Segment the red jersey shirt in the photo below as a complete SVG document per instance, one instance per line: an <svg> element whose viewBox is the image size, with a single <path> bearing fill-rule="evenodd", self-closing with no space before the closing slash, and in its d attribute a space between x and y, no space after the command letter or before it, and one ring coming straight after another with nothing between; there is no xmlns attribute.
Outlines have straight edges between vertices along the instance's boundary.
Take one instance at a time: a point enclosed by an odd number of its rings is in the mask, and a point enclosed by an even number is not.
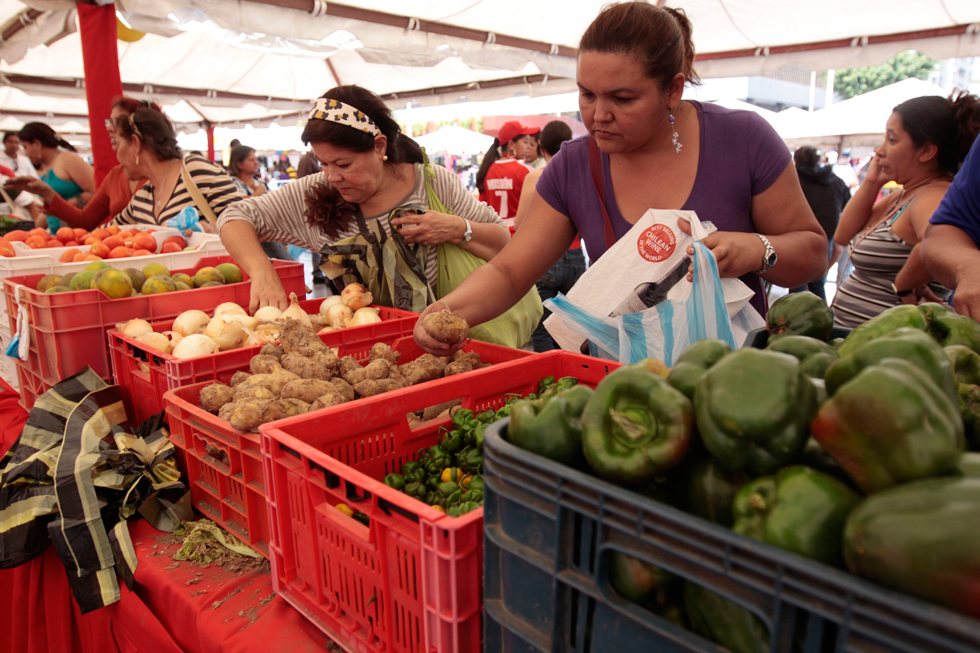
<svg viewBox="0 0 980 653"><path fill-rule="evenodd" d="M496 211L500 218L505 219L512 218L516 215L524 180L531 170L527 165L512 158L501 158L492 164L484 180L485 196L487 203Z"/></svg>

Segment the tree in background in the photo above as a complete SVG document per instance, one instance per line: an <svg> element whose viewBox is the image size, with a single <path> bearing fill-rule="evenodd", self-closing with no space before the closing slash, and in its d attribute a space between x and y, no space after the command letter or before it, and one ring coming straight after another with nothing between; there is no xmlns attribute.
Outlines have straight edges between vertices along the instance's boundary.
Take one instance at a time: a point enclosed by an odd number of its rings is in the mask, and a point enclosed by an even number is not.
<svg viewBox="0 0 980 653"><path fill-rule="evenodd" d="M847 99L909 78L926 79L935 68L936 62L925 55L912 50L907 50L899 54L884 64L877 66L850 69L837 71L834 82L834 91L845 99Z"/></svg>

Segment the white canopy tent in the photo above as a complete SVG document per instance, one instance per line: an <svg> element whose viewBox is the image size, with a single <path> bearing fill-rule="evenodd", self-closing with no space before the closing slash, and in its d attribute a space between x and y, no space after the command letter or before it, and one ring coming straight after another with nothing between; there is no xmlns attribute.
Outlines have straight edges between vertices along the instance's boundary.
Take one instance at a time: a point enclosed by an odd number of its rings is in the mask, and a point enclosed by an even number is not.
<svg viewBox="0 0 980 653"><path fill-rule="evenodd" d="M490 148L494 141L493 137L456 126L446 126L434 132L415 138L415 140L431 154L446 152L453 154L482 154Z"/></svg>
<svg viewBox="0 0 980 653"><path fill-rule="evenodd" d="M117 13L131 27L149 33L139 41L119 44L120 71L127 93L161 102L179 123L268 124L301 116L311 98L337 83L359 83L383 95L395 109L409 101L423 105L502 99L522 94L533 98L574 91L575 48L582 33L607 0L474 0L462 5L456 0L361 0L354 6L316 0L116 0ZM819 6L782 0L668 0L667 5L684 8L692 19L700 74L705 77L767 74L793 62L819 69L880 63L903 49L914 48L937 58L980 55L980 2L973 0L827 0ZM84 112L75 106L61 110L60 101L83 98L82 63L72 0L0 0L0 84L22 92L0 95L0 114L35 119L38 111L26 97L42 98L44 116L84 123Z"/></svg>

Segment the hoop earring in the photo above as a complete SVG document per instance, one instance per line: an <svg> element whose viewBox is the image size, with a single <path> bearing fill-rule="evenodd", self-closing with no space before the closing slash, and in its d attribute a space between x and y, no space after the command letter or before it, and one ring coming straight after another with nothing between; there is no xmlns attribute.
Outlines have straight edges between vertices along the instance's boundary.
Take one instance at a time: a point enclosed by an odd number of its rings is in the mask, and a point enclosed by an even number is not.
<svg viewBox="0 0 980 653"><path fill-rule="evenodd" d="M675 154L680 154L682 149L682 145L679 141L679 136L676 130L675 125L675 118L672 113L672 110L669 109L669 121L672 133L672 142L675 149Z"/></svg>

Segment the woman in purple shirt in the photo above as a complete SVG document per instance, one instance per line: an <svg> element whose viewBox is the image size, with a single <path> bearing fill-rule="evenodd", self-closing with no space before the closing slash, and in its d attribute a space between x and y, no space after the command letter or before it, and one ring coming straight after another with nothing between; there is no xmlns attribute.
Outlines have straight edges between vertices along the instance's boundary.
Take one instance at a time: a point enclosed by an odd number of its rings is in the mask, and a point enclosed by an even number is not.
<svg viewBox="0 0 980 653"><path fill-rule="evenodd" d="M640 2L629 2L605 8L585 33L580 44L577 75L580 112L591 137L566 143L541 177L527 217L512 241L487 265L477 270L457 289L425 311L449 310L475 325L493 318L514 305L566 250L579 232L593 261L607 249L607 243L622 237L649 208L696 210L700 219L713 222L720 230L702 241L714 254L722 277L740 277L757 292L752 304L763 314L766 309L762 278L784 287L798 287L825 274L827 241L802 192L789 151L769 125L757 115L681 100L685 83L700 83L693 69L694 51L690 23L682 11ZM601 151L602 183L611 230L608 236L597 188L590 172L590 151ZM435 354L448 349L416 328L418 344Z"/></svg>

